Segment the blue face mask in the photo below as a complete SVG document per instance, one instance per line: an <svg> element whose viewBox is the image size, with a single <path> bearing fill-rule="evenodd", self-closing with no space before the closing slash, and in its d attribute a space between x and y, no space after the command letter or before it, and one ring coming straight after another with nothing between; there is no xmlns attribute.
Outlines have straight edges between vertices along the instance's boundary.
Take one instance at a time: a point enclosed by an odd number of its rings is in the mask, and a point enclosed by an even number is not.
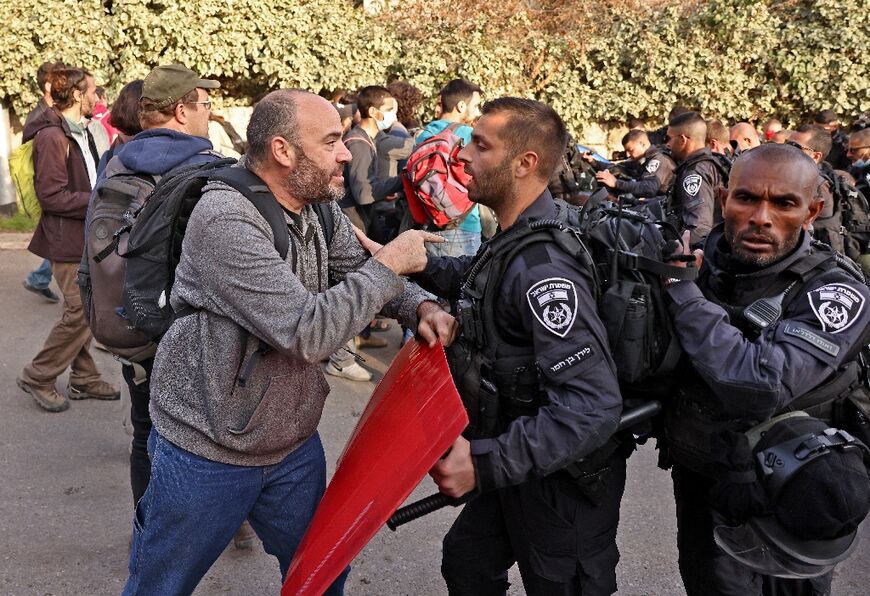
<svg viewBox="0 0 870 596"><path fill-rule="evenodd" d="M870 163L870 158L866 159L863 159L853 162L853 167L861 169L867 167Z"/></svg>
<svg viewBox="0 0 870 596"><path fill-rule="evenodd" d="M384 117L382 120L377 121L377 125L380 131L385 131L388 129L396 122L397 116L396 112L390 111L382 112Z"/></svg>

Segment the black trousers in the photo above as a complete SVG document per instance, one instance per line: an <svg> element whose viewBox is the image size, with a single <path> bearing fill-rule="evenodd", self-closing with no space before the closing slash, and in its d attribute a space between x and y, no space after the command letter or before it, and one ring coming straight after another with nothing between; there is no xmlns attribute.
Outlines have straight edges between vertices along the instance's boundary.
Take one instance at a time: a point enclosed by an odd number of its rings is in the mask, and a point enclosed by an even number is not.
<svg viewBox="0 0 870 596"><path fill-rule="evenodd" d="M598 505L594 505L560 474L480 495L467 504L444 539L442 570L450 596L484 596L505 594L509 586L507 570L516 562L519 567L526 593L530 595L610 595L616 591L616 567L619 557L616 539L620 505L625 483L625 458L615 453L607 463L611 469L606 478L606 493Z"/></svg>
<svg viewBox="0 0 870 596"><path fill-rule="evenodd" d="M150 396L150 380L154 361L153 357L140 363L146 371L149 379L137 386L133 381L135 374L132 366L122 364L122 372L129 389L131 400L131 420L134 431L130 459L130 475L134 506L144 494L150 480L151 464L147 449L147 442L152 426L149 410Z"/></svg>
<svg viewBox="0 0 870 596"><path fill-rule="evenodd" d="M774 596L821 596L830 594L831 574L809 579L785 579L757 574L730 557L715 544L713 537L713 528L726 522L709 504L708 497L715 480L696 473L676 463L672 469L677 518L677 535L680 573L688 596L751 596L755 595Z"/></svg>

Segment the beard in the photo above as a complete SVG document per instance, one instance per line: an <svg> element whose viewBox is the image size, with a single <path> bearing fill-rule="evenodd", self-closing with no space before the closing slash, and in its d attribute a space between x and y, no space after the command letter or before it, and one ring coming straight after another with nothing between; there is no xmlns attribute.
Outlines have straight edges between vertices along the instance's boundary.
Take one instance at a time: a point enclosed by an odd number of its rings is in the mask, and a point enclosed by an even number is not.
<svg viewBox="0 0 870 596"><path fill-rule="evenodd" d="M328 203L342 198L345 193L344 185L332 185L332 177L341 175L343 166L328 171L320 168L316 163L305 156L299 147L296 152L297 156L297 166L287 177L284 182L284 187L290 195L310 204L319 203Z"/></svg>
<svg viewBox="0 0 870 596"><path fill-rule="evenodd" d="M762 229L758 228L748 228L740 232L736 232L726 223L723 235L731 248L733 258L740 263L761 268L766 267L778 261L790 253L797 245L802 228L797 227L791 236L781 241ZM743 249L741 243L742 238L750 235L762 237L769 242L772 248L772 252L762 254Z"/></svg>
<svg viewBox="0 0 870 596"><path fill-rule="evenodd" d="M494 168L483 170L479 170L472 174L473 178L467 186L469 199L495 210L500 205L511 200L513 196L513 180L510 165L511 160L506 158Z"/></svg>

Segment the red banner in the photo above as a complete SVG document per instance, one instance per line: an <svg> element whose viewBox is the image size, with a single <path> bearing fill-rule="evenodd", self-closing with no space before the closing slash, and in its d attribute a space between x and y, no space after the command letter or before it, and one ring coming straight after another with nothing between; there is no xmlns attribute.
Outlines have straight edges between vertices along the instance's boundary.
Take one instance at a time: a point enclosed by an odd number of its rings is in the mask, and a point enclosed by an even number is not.
<svg viewBox="0 0 870 596"><path fill-rule="evenodd" d="M304 594L321 595L383 525L398 506L403 503L427 472L448 449L466 426L468 419L449 371L443 347L439 344L434 349L412 340L399 352L372 396L339 460L335 473L290 566L281 596Z"/></svg>

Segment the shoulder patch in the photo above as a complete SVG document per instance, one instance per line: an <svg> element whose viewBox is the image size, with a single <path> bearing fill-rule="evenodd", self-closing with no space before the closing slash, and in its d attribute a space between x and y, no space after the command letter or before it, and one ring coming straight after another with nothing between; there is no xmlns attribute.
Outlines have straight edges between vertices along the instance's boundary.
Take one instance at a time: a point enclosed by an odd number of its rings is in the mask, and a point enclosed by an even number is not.
<svg viewBox="0 0 870 596"><path fill-rule="evenodd" d="M833 357L837 356L840 350L839 346L804 328L792 325L787 325L783 333L801 339L805 341Z"/></svg>
<svg viewBox="0 0 870 596"><path fill-rule="evenodd" d="M565 337L572 327L577 315L577 295L574 283L567 279L558 277L554 277L537 282L527 290L527 299L532 312L540 324L548 331L560 337Z"/></svg>
<svg viewBox="0 0 870 596"><path fill-rule="evenodd" d="M684 190L688 196L693 197L697 195L700 189L701 185L702 177L698 174L690 174L684 178L682 186Z"/></svg>
<svg viewBox="0 0 870 596"><path fill-rule="evenodd" d="M649 173L655 173L660 167L661 163L659 159L651 159L646 166L646 171Z"/></svg>
<svg viewBox="0 0 870 596"><path fill-rule="evenodd" d="M815 315L821 324L823 331L834 334L839 333L849 328L862 314L865 303L865 297L855 289L845 284L839 283L832 283L808 292L808 299Z"/></svg>

